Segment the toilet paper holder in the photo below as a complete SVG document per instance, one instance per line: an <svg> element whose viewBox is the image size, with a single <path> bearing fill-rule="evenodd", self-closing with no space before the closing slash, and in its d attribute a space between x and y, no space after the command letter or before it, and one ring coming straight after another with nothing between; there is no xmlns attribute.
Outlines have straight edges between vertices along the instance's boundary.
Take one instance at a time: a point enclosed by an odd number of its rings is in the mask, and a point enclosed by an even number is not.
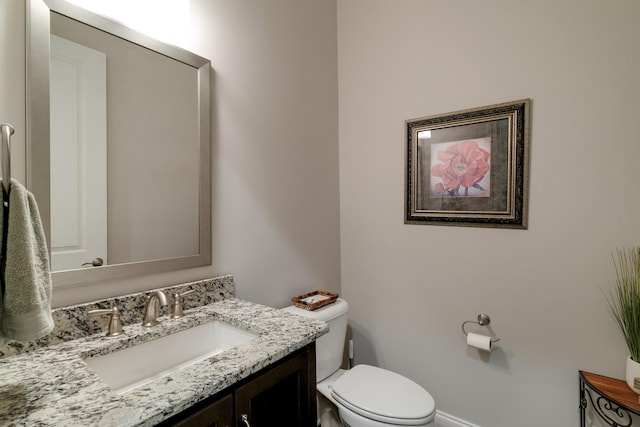
<svg viewBox="0 0 640 427"><path fill-rule="evenodd" d="M487 326L489 325L491 321L490 317L486 314L485 313L481 313L477 315L477 320L475 321L472 320L464 321L461 326L462 330L466 337L468 333L465 329L465 325L468 323L473 323L477 324L481 326ZM493 343L500 341L500 338L495 338L491 339L492 344Z"/></svg>

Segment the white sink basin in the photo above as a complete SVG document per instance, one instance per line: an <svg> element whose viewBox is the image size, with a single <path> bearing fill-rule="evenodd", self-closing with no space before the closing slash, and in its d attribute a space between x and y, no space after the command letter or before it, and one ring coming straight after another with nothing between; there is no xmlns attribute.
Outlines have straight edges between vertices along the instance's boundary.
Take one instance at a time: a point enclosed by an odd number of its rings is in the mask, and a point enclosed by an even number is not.
<svg viewBox="0 0 640 427"><path fill-rule="evenodd" d="M87 365L112 389L119 394L125 393L184 367L192 364L254 339L257 335L223 322L215 320L210 322L131 347L107 354L84 359Z"/></svg>

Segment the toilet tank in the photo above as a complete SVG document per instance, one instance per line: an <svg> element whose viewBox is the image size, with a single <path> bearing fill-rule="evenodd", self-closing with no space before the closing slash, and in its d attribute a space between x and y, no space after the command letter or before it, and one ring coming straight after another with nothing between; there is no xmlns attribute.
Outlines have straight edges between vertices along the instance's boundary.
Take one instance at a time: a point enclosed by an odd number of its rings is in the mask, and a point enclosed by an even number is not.
<svg viewBox="0 0 640 427"><path fill-rule="evenodd" d="M346 333L349 306L345 300L338 298L335 302L315 310L311 311L292 306L284 308L284 310L299 315L327 322L329 325L329 332L322 336L316 340L316 381L320 382L338 370L342 364Z"/></svg>

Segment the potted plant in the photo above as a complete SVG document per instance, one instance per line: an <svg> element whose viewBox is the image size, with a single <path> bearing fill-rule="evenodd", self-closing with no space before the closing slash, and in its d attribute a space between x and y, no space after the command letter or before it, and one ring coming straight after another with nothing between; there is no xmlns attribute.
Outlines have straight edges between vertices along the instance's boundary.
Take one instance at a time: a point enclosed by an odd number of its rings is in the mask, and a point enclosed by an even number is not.
<svg viewBox="0 0 640 427"><path fill-rule="evenodd" d="M640 378L640 247L625 249L618 249L613 259L616 273L616 281L609 294L609 303L611 312L623 335L629 351L630 355L627 359L626 370L626 383L634 391L640 395L640 387L634 387L634 378Z"/></svg>

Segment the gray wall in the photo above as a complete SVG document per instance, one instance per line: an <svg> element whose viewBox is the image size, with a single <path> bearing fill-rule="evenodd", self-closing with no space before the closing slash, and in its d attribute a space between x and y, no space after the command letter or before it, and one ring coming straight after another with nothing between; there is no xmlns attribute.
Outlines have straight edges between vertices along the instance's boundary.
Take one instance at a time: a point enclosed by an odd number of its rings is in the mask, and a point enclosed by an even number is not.
<svg viewBox="0 0 640 427"><path fill-rule="evenodd" d="M342 294L351 302L357 362L376 363L410 376L431 391L440 410L485 427L578 426L578 369L623 378L627 349L608 311L603 292L615 278L610 253L620 246L637 245L640 241L638 192L640 147L637 128L639 108L640 29L636 22L640 12L638 1L619 1L612 4L594 0L516 2L509 1L338 0ZM403 225L404 181L404 120L508 101L532 97L530 218L528 231L415 225ZM467 348L460 324L482 312L490 314L492 331L503 340L488 359Z"/></svg>

